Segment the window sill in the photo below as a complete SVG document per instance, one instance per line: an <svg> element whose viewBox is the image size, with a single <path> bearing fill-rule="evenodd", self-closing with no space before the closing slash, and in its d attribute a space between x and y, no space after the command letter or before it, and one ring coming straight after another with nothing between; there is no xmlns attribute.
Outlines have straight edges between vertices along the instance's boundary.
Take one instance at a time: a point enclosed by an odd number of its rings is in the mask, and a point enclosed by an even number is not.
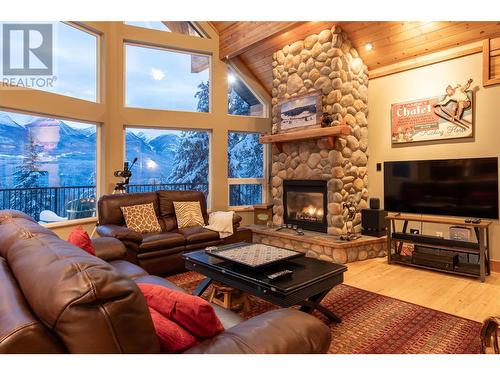
<svg viewBox="0 0 500 375"><path fill-rule="evenodd" d="M254 210L253 206L237 206L233 207L228 207L228 211L229 210L237 212L253 212Z"/></svg>
<svg viewBox="0 0 500 375"><path fill-rule="evenodd" d="M43 226L47 228L52 229L67 227L85 224L97 223L97 218L95 217L90 217L88 218L77 219L71 220L58 222L41 224Z"/></svg>

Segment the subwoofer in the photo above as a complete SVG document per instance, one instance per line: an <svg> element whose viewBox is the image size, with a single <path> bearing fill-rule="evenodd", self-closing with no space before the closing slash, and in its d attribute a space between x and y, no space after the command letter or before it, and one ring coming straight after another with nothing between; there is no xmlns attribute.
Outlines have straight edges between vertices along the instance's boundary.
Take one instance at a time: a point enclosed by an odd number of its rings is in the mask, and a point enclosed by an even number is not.
<svg viewBox="0 0 500 375"><path fill-rule="evenodd" d="M387 214L385 210L375 209L362 209L361 212L362 225L362 229L361 233L368 236L379 237L386 235L387 227L388 223L386 219Z"/></svg>

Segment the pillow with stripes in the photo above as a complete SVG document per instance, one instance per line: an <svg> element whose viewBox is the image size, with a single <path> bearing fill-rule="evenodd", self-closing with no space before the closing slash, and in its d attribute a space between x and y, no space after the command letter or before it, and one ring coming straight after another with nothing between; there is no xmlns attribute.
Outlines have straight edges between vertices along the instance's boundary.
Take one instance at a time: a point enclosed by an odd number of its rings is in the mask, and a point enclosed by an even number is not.
<svg viewBox="0 0 500 375"><path fill-rule="evenodd" d="M177 223L179 229L196 226L204 226L205 224L201 209L200 201L185 201L183 202L173 202L174 206Z"/></svg>

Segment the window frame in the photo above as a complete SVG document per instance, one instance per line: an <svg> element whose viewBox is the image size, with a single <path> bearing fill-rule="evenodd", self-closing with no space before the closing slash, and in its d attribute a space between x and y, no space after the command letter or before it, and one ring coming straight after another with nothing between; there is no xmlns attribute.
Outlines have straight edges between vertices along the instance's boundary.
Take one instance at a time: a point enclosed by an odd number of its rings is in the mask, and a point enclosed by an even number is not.
<svg viewBox="0 0 500 375"><path fill-rule="evenodd" d="M96 127L96 160L95 164L96 182L96 207L95 216L49 223L42 223L41 225L48 228L59 228L83 224L96 223L98 218L98 208L97 202L100 197L103 190L102 177L102 131L103 123L98 121L94 121L73 117L63 116L51 113L41 113L33 111L19 109L0 106L0 112L8 112L17 113L23 115L29 115L39 117L43 117L65 121L74 121L91 125Z"/></svg>
<svg viewBox="0 0 500 375"><path fill-rule="evenodd" d="M263 144L263 173L262 178L230 178L229 175L227 179L228 183L228 193L227 197L228 201L228 208L235 211L253 211L253 205L240 205L234 206L230 205L230 185L241 185L258 184L262 186L262 203L264 203L268 200L269 196L268 188L269 184L269 169L268 165L269 155L269 144ZM227 135L227 155L229 152L229 133L259 134L259 132L253 131L247 131L235 130L229 129ZM227 164L227 169L229 172L229 165L230 161L228 155ZM247 116L241 116L244 117L249 117Z"/></svg>
<svg viewBox="0 0 500 375"><path fill-rule="evenodd" d="M179 131L190 132L188 131L206 132L208 135L208 174L207 178L208 188L208 197L206 197L207 210L210 211L212 205L211 201L212 201L213 192L212 191L213 187L212 180L213 169L212 164L212 151L213 133L212 129L206 128L186 128L171 126L165 126L159 125L155 126L147 125L127 124L123 124L122 129L122 139L123 151L122 158L124 162L127 161L126 154L126 142L127 144L126 134L127 128L136 129L148 129L162 131L160 130L171 131Z"/></svg>
<svg viewBox="0 0 500 375"><path fill-rule="evenodd" d="M229 95L229 90L228 91L226 100L227 104L226 112L228 116L240 118L269 118L268 109L268 105L264 99L257 93L244 77L244 76L236 66L230 62L229 62L227 66L227 70L226 75L228 80L229 75L231 70L236 75L238 79L242 81L250 92L258 99L262 106L262 115L258 116L254 115L246 115L230 114L228 105ZM229 82L227 87L229 88Z"/></svg>
<svg viewBox="0 0 500 375"><path fill-rule="evenodd" d="M201 52L182 49L163 44L162 45L149 43L142 41L130 40L124 39L122 45L122 54L123 80L122 84L123 88L122 105L123 109L134 109L150 111L181 112L180 113L210 114L213 113L213 55L207 52ZM202 112L185 110L158 108L142 107L127 105L127 55L126 50L128 45L141 48L147 48L170 52L191 55L196 55L206 57L209 59L208 69L209 69L208 75L209 83L209 108L208 112ZM198 39L198 37L192 37Z"/></svg>
<svg viewBox="0 0 500 375"><path fill-rule="evenodd" d="M163 30L159 30L154 28L150 28L142 26L134 25L127 23L130 22L142 22L140 21L122 21L123 25L127 27L132 27L145 29L150 30L167 33L171 33L179 35L183 35L188 37L199 38L209 38L209 37L206 32L204 32L202 28L194 21L183 21L189 23L192 28L200 35L198 36L197 36L186 34L179 33L172 31ZM164 23L164 21L155 21L157 22ZM171 21L174 22L183 22L181 21ZM164 26L168 28L168 27L169 26L165 25Z"/></svg>

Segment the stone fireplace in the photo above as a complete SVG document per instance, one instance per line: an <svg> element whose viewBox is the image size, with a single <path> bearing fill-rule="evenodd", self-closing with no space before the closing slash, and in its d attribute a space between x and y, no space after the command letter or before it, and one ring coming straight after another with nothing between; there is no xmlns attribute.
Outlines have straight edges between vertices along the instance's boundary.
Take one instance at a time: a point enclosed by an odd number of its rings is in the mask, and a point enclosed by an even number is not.
<svg viewBox="0 0 500 375"><path fill-rule="evenodd" d="M303 229L327 233L327 222L326 218L327 208L327 183L323 180L283 180L284 223L295 225Z"/></svg>
<svg viewBox="0 0 500 375"><path fill-rule="evenodd" d="M361 215L360 210L367 207L368 189L367 163L368 153L367 88L368 82L367 69L357 52L352 46L347 36L339 27L335 26L284 47L273 55L273 82L272 97L273 133L280 119L279 102L307 92L319 91L322 93L323 113L331 115L333 120L332 126L343 124L350 126L351 134L339 136L333 145L325 138L295 141L283 143L280 149L272 145L272 159L271 182L273 202L273 224L278 225L285 223L295 224L304 227L318 220L318 210L323 210L320 225L307 228L333 235L346 234L347 228L344 219L343 203L354 201L358 211L353 223L355 231L360 231ZM290 204L289 186L293 180L320 181L326 187L323 194L323 207L317 207L315 212L309 207L294 207L301 202L311 201L309 205L319 206L321 196L305 196L300 192L295 191L293 205Z"/></svg>

